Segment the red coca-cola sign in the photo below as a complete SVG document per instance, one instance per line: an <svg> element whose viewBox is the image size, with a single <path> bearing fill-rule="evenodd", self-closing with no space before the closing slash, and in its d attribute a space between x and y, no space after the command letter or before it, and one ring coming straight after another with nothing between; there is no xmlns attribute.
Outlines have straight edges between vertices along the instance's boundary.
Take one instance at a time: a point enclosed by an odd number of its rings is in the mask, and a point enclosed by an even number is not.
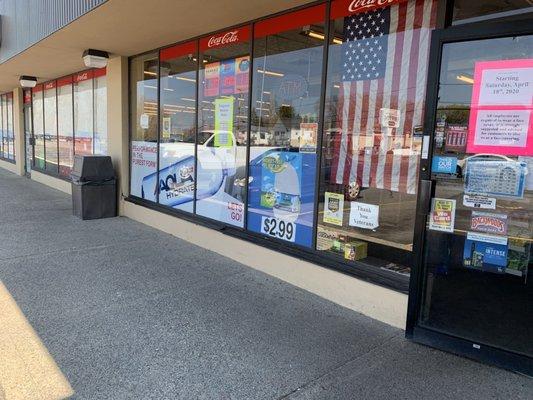
<svg viewBox="0 0 533 400"><path fill-rule="evenodd" d="M336 0L332 5L331 18L337 18L349 15L365 12L374 10L374 9L387 7L404 2L407 0Z"/></svg>
<svg viewBox="0 0 533 400"><path fill-rule="evenodd" d="M218 33L205 38L201 39L200 44L201 50L204 51L210 49L216 48L233 44L249 40L250 28L247 26L239 28L236 28L229 31Z"/></svg>
<svg viewBox="0 0 533 400"><path fill-rule="evenodd" d="M237 42L239 41L238 35L238 31L236 29L235 31L231 31L224 34L223 35L215 36L210 37L208 41L208 47L210 48Z"/></svg>

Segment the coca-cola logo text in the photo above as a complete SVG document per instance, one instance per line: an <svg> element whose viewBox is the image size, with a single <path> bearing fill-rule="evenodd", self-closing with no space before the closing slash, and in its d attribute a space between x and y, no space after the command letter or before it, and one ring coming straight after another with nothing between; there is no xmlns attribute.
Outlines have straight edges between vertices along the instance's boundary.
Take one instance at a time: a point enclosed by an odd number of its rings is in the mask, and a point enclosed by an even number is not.
<svg viewBox="0 0 533 400"><path fill-rule="evenodd" d="M81 73L83 74L78 74L76 78L77 81L87 80L88 78L88 74L86 73Z"/></svg>
<svg viewBox="0 0 533 400"><path fill-rule="evenodd" d="M238 35L238 31L236 29L235 31L231 31L219 36L212 36L209 40L207 46L210 48L237 42L239 41Z"/></svg>
<svg viewBox="0 0 533 400"><path fill-rule="evenodd" d="M384 7L396 3L398 3L403 0L352 0L348 7L348 11L351 13L359 12L380 7Z"/></svg>

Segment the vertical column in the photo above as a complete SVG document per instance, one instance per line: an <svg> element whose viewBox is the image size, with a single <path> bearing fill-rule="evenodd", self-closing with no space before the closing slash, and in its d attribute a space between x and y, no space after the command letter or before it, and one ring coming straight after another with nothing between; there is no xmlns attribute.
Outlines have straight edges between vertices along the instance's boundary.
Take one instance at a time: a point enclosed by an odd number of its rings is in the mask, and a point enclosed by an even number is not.
<svg viewBox="0 0 533 400"><path fill-rule="evenodd" d="M106 72L107 80L107 123L108 145L108 153L112 158L116 173L118 178L119 214L123 215L123 206L124 198L129 195L129 147L128 114L128 61L127 57L116 56L109 59Z"/></svg>
<svg viewBox="0 0 533 400"><path fill-rule="evenodd" d="M24 105L23 100L23 92L20 87L13 90L13 122L16 165L16 169L15 173L21 176L25 174L25 143L24 120L23 109Z"/></svg>

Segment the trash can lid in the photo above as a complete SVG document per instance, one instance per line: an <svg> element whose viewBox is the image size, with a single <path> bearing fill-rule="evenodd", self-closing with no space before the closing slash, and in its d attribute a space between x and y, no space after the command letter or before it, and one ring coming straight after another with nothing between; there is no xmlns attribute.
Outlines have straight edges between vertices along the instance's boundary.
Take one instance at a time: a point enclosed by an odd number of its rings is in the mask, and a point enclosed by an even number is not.
<svg viewBox="0 0 533 400"><path fill-rule="evenodd" d="M99 180L97 181L112 179L116 177L111 158L110 156L92 155L89 156L85 155L76 155L74 158L74 164L71 175L72 180L83 182Z"/></svg>

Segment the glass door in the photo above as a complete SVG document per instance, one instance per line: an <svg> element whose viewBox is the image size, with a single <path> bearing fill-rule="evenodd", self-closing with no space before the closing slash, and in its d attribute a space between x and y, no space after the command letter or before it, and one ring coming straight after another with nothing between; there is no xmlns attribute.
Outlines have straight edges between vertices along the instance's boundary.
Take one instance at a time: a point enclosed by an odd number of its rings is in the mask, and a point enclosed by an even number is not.
<svg viewBox="0 0 533 400"><path fill-rule="evenodd" d="M33 136L31 122L32 124L31 107L31 102L24 105L23 111L24 115L24 123L25 157L25 173L28 177L31 173L31 169L33 158L33 148L34 140Z"/></svg>
<svg viewBox="0 0 533 400"><path fill-rule="evenodd" d="M441 37L432 44L440 50L433 52L440 61L440 70L434 76L438 83L430 107L435 106L426 128L431 130L424 185L430 189L420 191L419 207L428 211L418 221L424 242L419 254L421 258L414 339L417 340L417 328L461 341L461 345L451 350L490 361L487 350L509 354L528 361L523 363L531 369L533 352L533 273L531 265L533 214L531 200L533 196L533 35L509 36L463 40L453 33L448 40L441 31ZM433 340L420 340L430 344L438 343Z"/></svg>

